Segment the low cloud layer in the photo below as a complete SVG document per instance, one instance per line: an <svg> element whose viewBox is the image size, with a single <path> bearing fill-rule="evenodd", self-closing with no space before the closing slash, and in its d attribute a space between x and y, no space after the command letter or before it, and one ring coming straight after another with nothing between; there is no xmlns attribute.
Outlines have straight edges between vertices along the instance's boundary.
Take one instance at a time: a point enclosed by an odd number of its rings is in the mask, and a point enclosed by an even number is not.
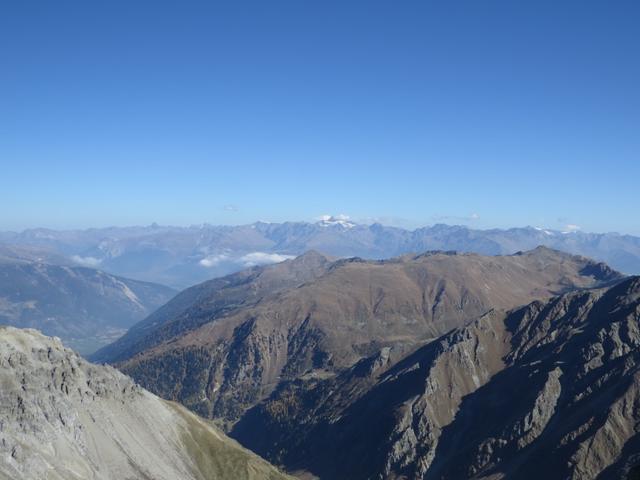
<svg viewBox="0 0 640 480"><path fill-rule="evenodd" d="M243 267L248 267L278 263L290 259L295 258L295 256L263 252L253 252L234 258L227 254L216 254L207 256L199 261L200 265L206 268L212 268L224 263L231 263L240 265Z"/></svg>
<svg viewBox="0 0 640 480"><path fill-rule="evenodd" d="M211 255L204 258L198 263L207 268L215 267L221 263L231 260L229 256L224 254L217 254L215 255Z"/></svg>
<svg viewBox="0 0 640 480"><path fill-rule="evenodd" d="M71 257L72 261L80 265L88 267L97 267L103 262L99 259L91 256L84 257L77 255Z"/></svg>
<svg viewBox="0 0 640 480"><path fill-rule="evenodd" d="M253 252L243 256L239 259L242 264L247 267L277 263L279 263L289 259L295 258L295 256L278 254L274 253L257 252Z"/></svg>

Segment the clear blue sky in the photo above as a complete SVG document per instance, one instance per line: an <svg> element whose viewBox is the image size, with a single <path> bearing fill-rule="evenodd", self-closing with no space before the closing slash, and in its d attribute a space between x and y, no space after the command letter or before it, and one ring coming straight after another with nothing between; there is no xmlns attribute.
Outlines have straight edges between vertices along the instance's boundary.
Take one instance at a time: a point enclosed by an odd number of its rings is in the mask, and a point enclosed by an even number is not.
<svg viewBox="0 0 640 480"><path fill-rule="evenodd" d="M572 223L590 231L617 231L640 234L640 4L637 0L525 1L326 1L110 1L20 0L0 3L0 229L19 229L32 226L67 227L139 224L243 223L258 220L309 220L326 213L409 224L466 223L480 227L538 225L559 228Z"/></svg>

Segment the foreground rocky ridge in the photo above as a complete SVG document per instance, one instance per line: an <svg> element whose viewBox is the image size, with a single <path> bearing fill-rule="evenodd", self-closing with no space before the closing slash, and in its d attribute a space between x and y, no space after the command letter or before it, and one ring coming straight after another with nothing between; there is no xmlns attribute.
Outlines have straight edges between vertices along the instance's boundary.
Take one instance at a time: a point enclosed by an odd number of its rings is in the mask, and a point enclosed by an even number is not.
<svg viewBox="0 0 640 480"><path fill-rule="evenodd" d="M580 287L592 287L620 279L621 275L601 264L544 248L510 256L494 257L439 252L401 257L387 261L341 260L325 264L316 277L288 288L265 293L252 302L209 316L185 316L197 319L196 329L185 329L117 365L146 387L165 398L179 401L203 416L220 420L227 426L238 420L251 408L291 381L332 377L388 347L391 364L425 343L496 308L505 309ZM187 312L209 311L207 302L197 301ZM245 285L250 291L254 289L253 280ZM307 255L290 262L304 262ZM218 289L209 293L215 299ZM162 323L154 328L164 331Z"/></svg>
<svg viewBox="0 0 640 480"><path fill-rule="evenodd" d="M148 479L160 480L259 479L278 480L288 478L266 462L241 447L204 421L177 404L164 401L138 386L129 378L111 367L92 365L61 345L60 340L44 336L35 330L23 330L0 326L0 478L14 480L50 479L68 480L93 478L97 480Z"/></svg>
<svg viewBox="0 0 640 480"><path fill-rule="evenodd" d="M545 301L537 301L506 314L495 311L422 347L395 365L389 362L389 352L384 350L332 379L300 379L280 388L267 400L248 412L231 432L247 446L292 470L305 471L324 479L459 479L463 478L574 479L636 479L640 468L640 278L634 277L608 288L570 293Z"/></svg>

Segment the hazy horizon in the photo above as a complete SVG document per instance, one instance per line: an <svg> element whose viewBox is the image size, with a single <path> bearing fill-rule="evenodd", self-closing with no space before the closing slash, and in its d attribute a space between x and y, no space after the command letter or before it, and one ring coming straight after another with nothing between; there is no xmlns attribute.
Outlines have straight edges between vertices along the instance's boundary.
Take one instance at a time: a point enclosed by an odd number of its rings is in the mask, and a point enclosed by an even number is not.
<svg viewBox="0 0 640 480"><path fill-rule="evenodd" d="M234 227L247 226L259 223L273 224L292 223L307 223L311 224L321 222L323 216L336 218L343 217L344 220L354 224L367 226L376 224L410 231L442 225L453 227L459 226L475 230L491 230L530 229L552 231L566 234L575 233L602 234L612 234L640 236L640 232L632 232L608 230L604 231L586 230L577 225L559 225L554 227L542 225L517 225L495 226L473 223L480 220L475 218L461 219L457 222L442 219L423 223L414 223L404 219L358 219L345 215L326 215L303 219L292 219L280 221L272 221L261 219L248 222L228 223L201 222L188 224L151 222L135 224L108 224L82 225L63 227L57 227L37 225L14 229L0 227L0 232L22 233L26 231L42 229L56 231L76 231L95 230L115 228L150 228L154 227L163 228L197 228L205 226L214 227L220 227L229 226Z"/></svg>

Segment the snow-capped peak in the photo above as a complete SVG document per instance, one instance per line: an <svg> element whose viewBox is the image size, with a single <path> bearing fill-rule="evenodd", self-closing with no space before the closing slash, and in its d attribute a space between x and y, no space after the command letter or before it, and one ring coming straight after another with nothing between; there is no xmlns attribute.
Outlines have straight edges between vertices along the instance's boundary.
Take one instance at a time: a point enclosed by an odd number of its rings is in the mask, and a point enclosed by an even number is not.
<svg viewBox="0 0 640 480"><path fill-rule="evenodd" d="M534 229L543 233L549 236L553 236L555 233L556 232L539 227L533 227Z"/></svg>
<svg viewBox="0 0 640 480"><path fill-rule="evenodd" d="M350 221L350 217L346 215L341 214L336 216L330 215L323 215L318 218L317 224L323 227L336 226L340 226L344 228L352 228L356 226L356 224Z"/></svg>

